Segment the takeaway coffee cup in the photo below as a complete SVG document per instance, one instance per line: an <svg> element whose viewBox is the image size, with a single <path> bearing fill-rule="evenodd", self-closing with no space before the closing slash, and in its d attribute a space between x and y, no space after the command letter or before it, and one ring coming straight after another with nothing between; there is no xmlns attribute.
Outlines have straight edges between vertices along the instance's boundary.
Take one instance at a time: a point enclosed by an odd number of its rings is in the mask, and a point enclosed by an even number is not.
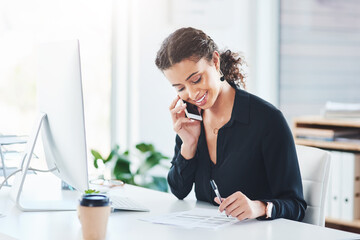
<svg viewBox="0 0 360 240"><path fill-rule="evenodd" d="M90 195L85 195L80 199L80 203L78 207L78 216L82 226L82 234L84 240L100 240L105 239L108 219L111 211L110 202L108 197L104 195L96 194L88 194Z"/></svg>

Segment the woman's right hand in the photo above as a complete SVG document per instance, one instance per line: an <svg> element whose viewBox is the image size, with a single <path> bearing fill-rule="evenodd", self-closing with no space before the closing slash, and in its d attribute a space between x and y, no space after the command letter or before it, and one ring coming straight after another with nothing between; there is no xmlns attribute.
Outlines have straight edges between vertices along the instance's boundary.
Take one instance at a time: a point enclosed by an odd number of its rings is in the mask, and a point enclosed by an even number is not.
<svg viewBox="0 0 360 240"><path fill-rule="evenodd" d="M181 97L177 96L171 104L169 108L173 122L174 131L178 134L181 139L183 143L181 147L181 153L185 159L190 159L194 157L196 150L198 139L200 135L201 128L200 121L195 120L187 118L185 112L186 104L181 101L181 105L180 103L179 106L176 106Z"/></svg>

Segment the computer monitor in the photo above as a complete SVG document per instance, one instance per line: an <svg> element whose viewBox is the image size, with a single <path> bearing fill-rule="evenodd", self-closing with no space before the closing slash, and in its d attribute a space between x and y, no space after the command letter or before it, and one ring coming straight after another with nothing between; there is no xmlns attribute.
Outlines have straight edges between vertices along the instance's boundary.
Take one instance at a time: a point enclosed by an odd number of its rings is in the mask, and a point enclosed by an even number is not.
<svg viewBox="0 0 360 240"><path fill-rule="evenodd" d="M77 201L73 198L67 199L61 199L55 202L43 201L32 201L27 198L23 201L21 194L26 176L30 165L31 157L41 128L43 146L47 165L51 172L82 194L88 187L87 149L86 144L83 101L80 60L79 40L69 40L60 42L41 44L38 48L38 73L37 90L39 111L40 113L32 134L30 135L25 157L21 166L22 170L15 180L12 193L13 198L21 210L28 211L76 210Z"/></svg>

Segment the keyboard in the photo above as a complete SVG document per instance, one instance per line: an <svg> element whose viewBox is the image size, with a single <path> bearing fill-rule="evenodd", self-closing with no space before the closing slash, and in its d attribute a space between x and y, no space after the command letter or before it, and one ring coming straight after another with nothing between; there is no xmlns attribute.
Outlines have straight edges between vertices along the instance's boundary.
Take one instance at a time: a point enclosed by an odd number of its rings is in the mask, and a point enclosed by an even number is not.
<svg viewBox="0 0 360 240"><path fill-rule="evenodd" d="M137 211L141 211L146 212L150 211L149 209L130 198L126 197L119 196L117 195L112 195L114 196L110 196L110 201L112 202L112 206L116 212L116 210L120 210Z"/></svg>

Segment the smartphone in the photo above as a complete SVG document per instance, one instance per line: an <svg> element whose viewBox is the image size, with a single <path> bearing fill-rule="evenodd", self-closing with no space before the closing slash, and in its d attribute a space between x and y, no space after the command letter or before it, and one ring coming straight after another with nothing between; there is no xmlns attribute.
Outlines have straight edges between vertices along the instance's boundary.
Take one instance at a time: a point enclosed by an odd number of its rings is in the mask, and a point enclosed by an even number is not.
<svg viewBox="0 0 360 240"><path fill-rule="evenodd" d="M186 107L185 112L187 117L192 119L202 121L202 117L199 111L198 112L198 108L197 106L183 100L182 100L185 104L186 102Z"/></svg>

